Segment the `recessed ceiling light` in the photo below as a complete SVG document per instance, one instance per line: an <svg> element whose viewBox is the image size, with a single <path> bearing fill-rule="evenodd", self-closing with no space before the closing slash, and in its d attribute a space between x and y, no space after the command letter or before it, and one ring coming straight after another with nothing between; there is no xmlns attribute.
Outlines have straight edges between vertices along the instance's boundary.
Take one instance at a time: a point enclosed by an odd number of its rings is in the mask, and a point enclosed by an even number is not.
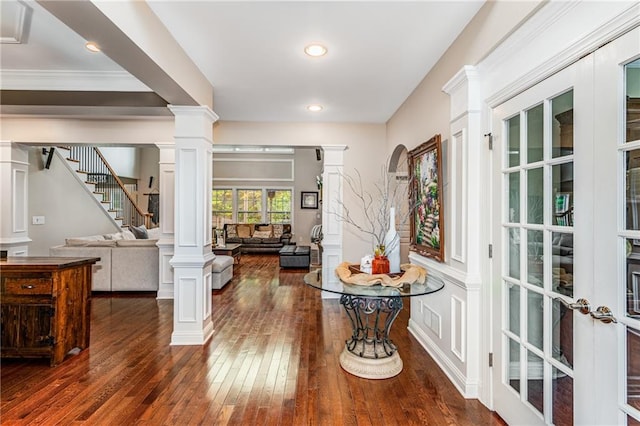
<svg viewBox="0 0 640 426"><path fill-rule="evenodd" d="M101 51L100 47L95 43L95 42L89 41L85 44L85 47L90 51L96 53Z"/></svg>
<svg viewBox="0 0 640 426"><path fill-rule="evenodd" d="M307 55L314 57L319 57L325 55L327 52L327 48L324 46L320 44L315 43L313 44L307 45L304 50Z"/></svg>
<svg viewBox="0 0 640 426"><path fill-rule="evenodd" d="M322 105L317 104L307 105L307 110L311 112L318 112L322 110L323 109Z"/></svg>

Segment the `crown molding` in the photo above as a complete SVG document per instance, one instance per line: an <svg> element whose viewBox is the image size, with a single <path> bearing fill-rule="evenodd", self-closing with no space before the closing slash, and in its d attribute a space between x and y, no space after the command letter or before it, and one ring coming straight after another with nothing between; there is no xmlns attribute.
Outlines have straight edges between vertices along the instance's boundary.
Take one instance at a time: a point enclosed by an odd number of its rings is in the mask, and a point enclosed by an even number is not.
<svg viewBox="0 0 640 426"><path fill-rule="evenodd" d="M546 60L541 62L522 75L513 74L515 78L511 81L500 81L501 87L495 87L490 97L486 99L488 106L492 108L501 104L598 49L598 48L640 25L640 4L636 3L616 14L585 36L572 43ZM582 6L584 11L590 6L589 2L550 2L518 30L516 34L498 48L477 66L482 75L491 75L495 70L502 69L519 56L519 52L527 51L527 47L536 42L547 41L547 45L558 44L557 40L548 40L547 30L552 24L561 25L560 18L576 12L578 6Z"/></svg>
<svg viewBox="0 0 640 426"><path fill-rule="evenodd" d="M88 71L54 70L45 71L37 70L2 69L0 73L0 87L4 90L57 90L80 91L114 91L147 92L151 91L147 86L125 71Z"/></svg>

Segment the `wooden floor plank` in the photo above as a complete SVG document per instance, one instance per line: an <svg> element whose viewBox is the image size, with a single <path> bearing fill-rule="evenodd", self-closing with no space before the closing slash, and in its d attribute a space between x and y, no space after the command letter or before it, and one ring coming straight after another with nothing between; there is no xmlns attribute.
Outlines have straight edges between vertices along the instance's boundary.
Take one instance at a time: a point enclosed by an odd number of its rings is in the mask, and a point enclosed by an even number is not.
<svg viewBox="0 0 640 426"><path fill-rule="evenodd" d="M115 294L94 296L92 306L91 347L52 369L47 360L3 360L1 369L0 410L2 424L79 424L102 425L125 424L154 425L164 424L303 425L352 425L415 424L444 425L505 424L476 400L465 400L415 339L407 332L408 306L402 311L393 327L392 336L404 361L404 369L398 376L385 380L361 379L343 371L339 364L339 356L350 333L350 324L337 299L321 299L320 292L302 283L303 270L279 270L277 255L245 255L236 267L233 280L223 289L212 291L214 334L206 346L169 346L173 325L173 302L140 295Z"/></svg>

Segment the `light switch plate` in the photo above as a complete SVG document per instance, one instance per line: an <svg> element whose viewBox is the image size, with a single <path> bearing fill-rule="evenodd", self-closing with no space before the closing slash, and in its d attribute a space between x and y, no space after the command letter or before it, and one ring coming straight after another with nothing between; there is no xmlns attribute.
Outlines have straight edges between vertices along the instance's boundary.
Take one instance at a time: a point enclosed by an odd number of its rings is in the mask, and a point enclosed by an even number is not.
<svg viewBox="0 0 640 426"><path fill-rule="evenodd" d="M35 225L41 225L45 224L45 217L43 216L33 216L32 219L32 224Z"/></svg>

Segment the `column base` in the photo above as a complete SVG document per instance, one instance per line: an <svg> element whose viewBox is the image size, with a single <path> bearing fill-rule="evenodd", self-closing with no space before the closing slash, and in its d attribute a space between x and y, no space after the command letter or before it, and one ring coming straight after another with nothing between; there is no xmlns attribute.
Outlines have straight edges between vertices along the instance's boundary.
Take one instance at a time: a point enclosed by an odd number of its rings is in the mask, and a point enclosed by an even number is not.
<svg viewBox="0 0 640 426"><path fill-rule="evenodd" d="M214 331L213 325L210 321L205 328L201 332L197 331L189 332L191 331L173 331L171 338L170 346L179 346L200 345L204 345L212 338Z"/></svg>
<svg viewBox="0 0 640 426"><path fill-rule="evenodd" d="M345 347L340 355L340 364L343 369L349 373L362 378L371 379L385 379L393 377L399 374L403 368L403 363L397 351L392 356L377 359L373 358L363 358L355 355Z"/></svg>

